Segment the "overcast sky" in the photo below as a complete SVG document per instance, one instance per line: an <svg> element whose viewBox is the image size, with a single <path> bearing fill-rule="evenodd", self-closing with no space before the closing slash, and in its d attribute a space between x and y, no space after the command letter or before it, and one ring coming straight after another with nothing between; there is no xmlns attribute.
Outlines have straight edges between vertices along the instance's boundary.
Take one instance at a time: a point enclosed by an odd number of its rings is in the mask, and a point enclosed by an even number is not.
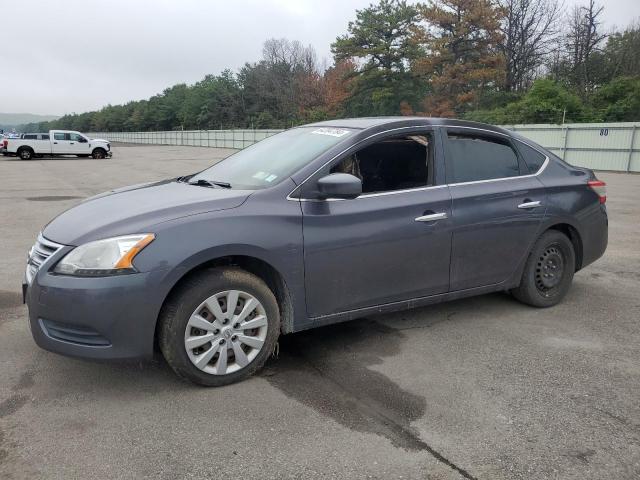
<svg viewBox="0 0 640 480"><path fill-rule="evenodd" d="M263 41L271 37L295 39L314 46L320 59L330 60L330 44L336 36L346 32L348 22L354 18L356 9L367 7L372 0L63 0L0 0L0 112L52 114L58 115L97 109L105 105L147 98L176 83L194 83L209 73L216 74L227 67L236 70L246 62L259 60ZM627 25L631 19L640 17L640 0L599 0L606 5L604 19L608 27ZM567 4L583 3L588 0L566 0Z"/></svg>

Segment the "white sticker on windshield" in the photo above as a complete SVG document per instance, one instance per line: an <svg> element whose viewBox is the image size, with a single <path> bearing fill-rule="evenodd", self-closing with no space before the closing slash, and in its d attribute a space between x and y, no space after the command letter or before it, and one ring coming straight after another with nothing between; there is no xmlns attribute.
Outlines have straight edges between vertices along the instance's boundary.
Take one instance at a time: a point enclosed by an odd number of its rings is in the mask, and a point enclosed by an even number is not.
<svg viewBox="0 0 640 480"><path fill-rule="evenodd" d="M265 172L259 171L253 175L253 178L259 179L260 180L264 180L267 176L268 178L269 174Z"/></svg>
<svg viewBox="0 0 640 480"><path fill-rule="evenodd" d="M267 182L271 182L277 178L277 175L273 174L272 174L265 178L266 183Z"/></svg>
<svg viewBox="0 0 640 480"><path fill-rule="evenodd" d="M313 134L326 135L336 137L341 137L350 133L349 130L340 129L336 128L320 128L318 129L317 129L312 132Z"/></svg>

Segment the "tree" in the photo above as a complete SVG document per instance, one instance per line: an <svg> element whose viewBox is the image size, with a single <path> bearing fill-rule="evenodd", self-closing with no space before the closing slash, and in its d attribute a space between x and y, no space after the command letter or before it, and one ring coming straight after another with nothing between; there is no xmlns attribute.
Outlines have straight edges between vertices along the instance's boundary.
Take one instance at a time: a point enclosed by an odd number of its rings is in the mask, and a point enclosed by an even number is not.
<svg viewBox="0 0 640 480"><path fill-rule="evenodd" d="M603 86L597 90L592 99L594 110L597 116L595 121L637 121L640 117L640 76L634 77L620 77Z"/></svg>
<svg viewBox="0 0 640 480"><path fill-rule="evenodd" d="M350 79L350 93L345 105L347 112L353 115L370 115L399 114L401 102L416 104L420 97L419 87L414 76L410 70L411 61L419 55L419 49L411 41L411 29L417 19L417 9L403 0L382 0L377 4L356 12L356 20L349 23L347 35L338 37L332 45L332 50L336 63L346 65L350 62L359 66Z"/></svg>
<svg viewBox="0 0 640 480"><path fill-rule="evenodd" d="M608 36L600 32L602 23L600 19L604 7L596 5L595 0L589 0L588 6L575 6L568 19L569 29L567 36L567 46L570 64L570 80L584 96L594 88L593 75L593 69L591 62L601 43Z"/></svg>
<svg viewBox="0 0 640 480"><path fill-rule="evenodd" d="M323 96L322 92L321 77L317 67L315 50L310 46L304 47L300 42L283 39L266 40L263 50L263 59L255 64L246 64L239 73L239 80L243 90L243 95L250 123L255 125L258 119L271 118L275 120L272 128L287 127L298 123L305 118L308 110L313 110L321 104Z"/></svg>
<svg viewBox="0 0 640 480"><path fill-rule="evenodd" d="M339 61L325 72L324 77L324 89L325 97L324 102L326 109L327 115L331 117L343 116L345 113L345 106L352 93L354 82L358 74L357 65L351 60Z"/></svg>
<svg viewBox="0 0 640 480"><path fill-rule="evenodd" d="M504 58L500 51L500 45L505 39L500 27L505 11L491 0L430 0L428 4L419 6L421 18L424 22L415 28L414 41L424 48L424 56L414 61L414 68L431 86L433 93L426 98L424 104L427 114L433 116L456 116L471 108L481 92L486 88L497 89L504 84Z"/></svg>
<svg viewBox="0 0 640 480"><path fill-rule="evenodd" d="M561 123L564 117L566 122L579 121L587 121L591 119L585 116L585 108L580 98L569 91L562 85L550 79L540 79L533 82L532 87L522 99L499 108L491 110L482 110L466 113L465 118L472 120L498 124L543 123Z"/></svg>
<svg viewBox="0 0 640 480"><path fill-rule="evenodd" d="M501 0L501 4L505 12L505 17L502 27L504 41L499 46L505 58L506 73L504 86L506 91L521 91L528 88L545 60L554 51L558 49L558 39L560 31L559 22L562 10L558 0Z"/></svg>
<svg viewBox="0 0 640 480"><path fill-rule="evenodd" d="M640 76L640 22L637 21L621 32L616 32L609 36L607 43L602 53L606 60L606 70L609 76L609 80L617 77L626 76Z"/></svg>

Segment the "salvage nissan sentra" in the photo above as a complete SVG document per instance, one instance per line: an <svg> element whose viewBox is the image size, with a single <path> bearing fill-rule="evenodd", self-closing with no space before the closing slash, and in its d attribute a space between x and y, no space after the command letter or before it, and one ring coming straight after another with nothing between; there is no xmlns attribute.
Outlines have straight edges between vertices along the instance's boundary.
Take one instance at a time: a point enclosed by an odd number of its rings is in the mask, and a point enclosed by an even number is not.
<svg viewBox="0 0 640 480"><path fill-rule="evenodd" d="M555 306L569 290L574 273L602 256L607 246L608 225L605 186L590 170L569 165L545 149L507 130L473 122L419 118L367 118L331 121L294 128L261 141L198 173L160 182L121 188L89 199L60 215L45 227L30 252L23 288L28 306L32 334L39 347L66 355L105 359L144 357L159 349L178 376L203 385L217 386L237 381L255 373L273 351L280 335L369 315L496 291L510 292L517 300L536 307Z"/></svg>

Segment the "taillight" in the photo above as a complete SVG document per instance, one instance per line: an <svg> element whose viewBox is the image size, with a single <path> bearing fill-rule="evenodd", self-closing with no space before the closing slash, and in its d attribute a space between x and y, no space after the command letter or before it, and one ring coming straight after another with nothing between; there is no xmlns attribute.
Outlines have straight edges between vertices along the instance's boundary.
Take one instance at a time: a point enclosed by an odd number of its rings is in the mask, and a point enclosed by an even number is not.
<svg viewBox="0 0 640 480"><path fill-rule="evenodd" d="M598 180L588 181L588 186L598 195L600 204L604 204L607 198L606 193L606 183L602 181Z"/></svg>

